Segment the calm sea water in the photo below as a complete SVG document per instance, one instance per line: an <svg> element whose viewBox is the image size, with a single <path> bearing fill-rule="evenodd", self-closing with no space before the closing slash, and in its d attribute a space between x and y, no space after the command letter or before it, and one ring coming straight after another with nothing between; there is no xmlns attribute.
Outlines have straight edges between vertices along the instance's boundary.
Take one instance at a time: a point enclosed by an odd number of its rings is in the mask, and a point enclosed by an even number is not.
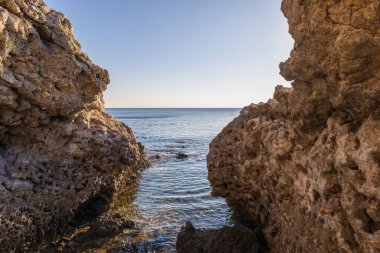
<svg viewBox="0 0 380 253"><path fill-rule="evenodd" d="M142 252L171 252L175 250L176 235L183 224L189 219L197 228L218 228L230 223L231 213L224 199L210 197L211 188L207 176L206 158L209 143L222 129L228 123L239 113L239 109L106 109L109 113L132 128L137 139L145 145L149 155L155 163L154 166L143 171L136 196L129 208L136 214L134 218L139 229L135 231L135 235L132 239L137 243L138 250ZM189 158L179 158L177 154L186 154Z"/></svg>

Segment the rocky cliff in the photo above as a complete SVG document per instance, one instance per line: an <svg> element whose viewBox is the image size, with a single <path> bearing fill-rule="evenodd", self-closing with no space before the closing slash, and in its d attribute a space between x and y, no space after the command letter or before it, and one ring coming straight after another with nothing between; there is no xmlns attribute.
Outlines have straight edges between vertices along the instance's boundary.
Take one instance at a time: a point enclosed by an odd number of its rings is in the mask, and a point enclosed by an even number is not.
<svg viewBox="0 0 380 253"><path fill-rule="evenodd" d="M73 36L71 24L65 16L50 9L40 0L0 0L0 200L0 252L33 251L45 242L53 240L70 226L75 226L97 215L107 209L114 193L125 179L136 173L144 163L142 146L137 143L130 129L104 112L102 94L109 82L108 72L93 64L87 55L81 51L80 46Z"/></svg>
<svg viewBox="0 0 380 253"><path fill-rule="evenodd" d="M289 59L280 65L281 73L285 79L292 81L292 88L277 87L273 97L268 102L246 107L211 143L208 157L209 179L212 185L214 195L225 197L230 205L259 223L272 252L380 252L380 2L376 0L283 0L282 9L288 21L295 43Z"/></svg>

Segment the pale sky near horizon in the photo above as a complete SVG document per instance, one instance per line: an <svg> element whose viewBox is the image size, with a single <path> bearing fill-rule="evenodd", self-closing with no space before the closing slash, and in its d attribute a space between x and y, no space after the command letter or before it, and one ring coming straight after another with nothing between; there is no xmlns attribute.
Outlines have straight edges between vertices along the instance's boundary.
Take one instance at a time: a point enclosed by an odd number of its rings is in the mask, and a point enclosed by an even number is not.
<svg viewBox="0 0 380 253"><path fill-rule="evenodd" d="M73 24L75 36L81 44L83 49L95 63L107 69L110 73L111 81L105 93L106 107L138 107L157 108L170 107L242 107L251 103L265 102L271 97L276 85L290 86L279 74L279 63L287 59L294 42L288 33L287 22L280 10L281 0L113 0L45 0L48 6L65 14Z"/></svg>

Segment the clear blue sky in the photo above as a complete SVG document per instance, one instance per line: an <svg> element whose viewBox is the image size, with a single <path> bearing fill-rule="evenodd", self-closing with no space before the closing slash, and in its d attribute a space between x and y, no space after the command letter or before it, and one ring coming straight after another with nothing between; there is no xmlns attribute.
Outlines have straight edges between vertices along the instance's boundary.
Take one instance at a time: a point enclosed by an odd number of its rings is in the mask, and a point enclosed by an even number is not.
<svg viewBox="0 0 380 253"><path fill-rule="evenodd" d="M105 94L106 107L241 107L252 103L265 102L270 98L277 84L289 85L279 74L278 62L286 60L294 42L288 33L287 23L280 10L280 0L106 0L46 0L47 5L65 14L71 21L74 27L74 32L82 47L95 63L107 69L111 77L111 82Z"/></svg>

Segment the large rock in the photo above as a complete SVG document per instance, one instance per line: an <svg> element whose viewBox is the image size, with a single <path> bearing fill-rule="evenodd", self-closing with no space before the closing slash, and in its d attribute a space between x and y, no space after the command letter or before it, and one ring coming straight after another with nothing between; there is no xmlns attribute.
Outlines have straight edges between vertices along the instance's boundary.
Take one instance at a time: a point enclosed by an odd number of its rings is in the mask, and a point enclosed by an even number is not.
<svg viewBox="0 0 380 253"><path fill-rule="evenodd" d="M177 253L257 253L262 252L259 248L259 243L254 232L246 227L241 226L225 227L218 229L210 229L206 230L196 229L190 222L186 222L185 226L182 227L178 234L176 245L176 249Z"/></svg>
<svg viewBox="0 0 380 253"><path fill-rule="evenodd" d="M142 147L136 141L131 130L126 126L104 112L102 94L109 82L108 72L93 64L87 55L81 52L80 46L73 36L71 24L65 16L50 9L40 0L0 0L0 241L0 252L30 251L53 239L67 228L68 224L74 226L91 219L106 210L114 193L122 183L124 179L136 174L145 162Z"/></svg>
<svg viewBox="0 0 380 253"><path fill-rule="evenodd" d="M283 0L282 9L289 22L290 31L296 43L288 60L280 65L282 75L292 83L292 88L277 87L273 98L264 104L247 106L211 143L208 157L209 179L213 188L213 195L226 197L230 206L246 214L252 219L260 223L272 252L380 252L380 2L376 0L347 0L343 1L329 0Z"/></svg>

